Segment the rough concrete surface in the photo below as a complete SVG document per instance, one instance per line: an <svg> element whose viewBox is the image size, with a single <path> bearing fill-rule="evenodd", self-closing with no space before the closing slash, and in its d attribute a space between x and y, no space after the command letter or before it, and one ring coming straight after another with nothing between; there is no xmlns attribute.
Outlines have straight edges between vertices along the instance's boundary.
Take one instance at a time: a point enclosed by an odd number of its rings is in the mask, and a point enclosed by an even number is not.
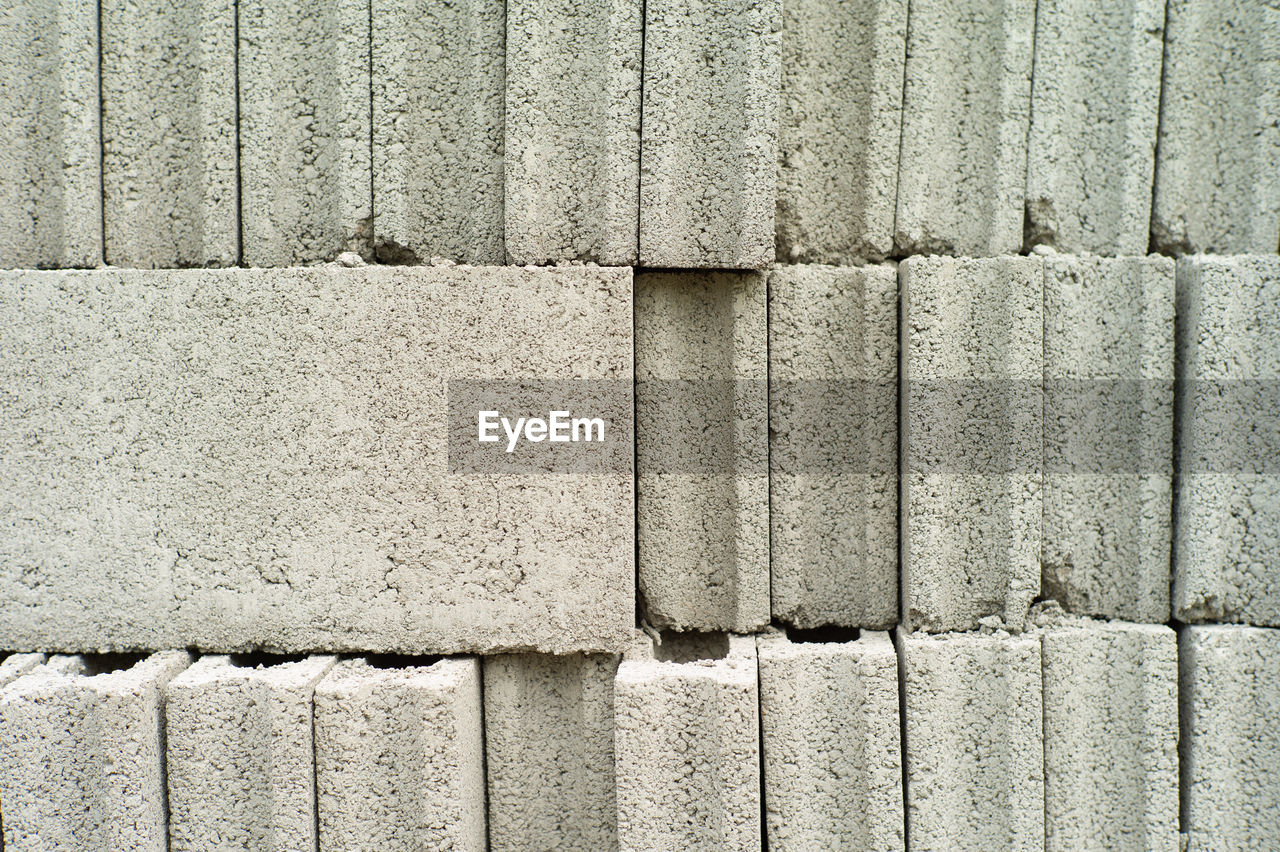
<svg viewBox="0 0 1280 852"><path fill-rule="evenodd" d="M645 11L643 106L640 190L640 264L655 267L691 267L762 268L773 262L778 146L778 114L781 65L781 0L646 0Z"/></svg>
<svg viewBox="0 0 1280 852"><path fill-rule="evenodd" d="M898 638L905 703L905 740L907 831L911 850L983 850L987 852L1044 850L1044 798L1042 729L1041 652L1039 638L1032 635L1010 636L1004 633L928 635L899 630Z"/></svg>
<svg viewBox="0 0 1280 852"><path fill-rule="evenodd" d="M503 121L505 25L503 0L462 0L448 4L427 0L372 0L372 100L374 232L376 258L385 263L425 263L434 257L474 264L503 264Z"/></svg>
<svg viewBox="0 0 1280 852"><path fill-rule="evenodd" d="M451 850L462 852L486 849L484 754L479 660L475 658L446 658L429 665L395 664L389 668L378 667L361 657L337 664L315 689L315 752L320 848L326 850L379 850L383 852Z"/></svg>
<svg viewBox="0 0 1280 852"><path fill-rule="evenodd" d="M99 94L98 4L89 0L11 0L0 8L0 112L6 117L0 124L0 267L94 267L102 262L100 109Z"/></svg>
<svg viewBox="0 0 1280 852"><path fill-rule="evenodd" d="M820 644L790 641L782 634L759 637L758 646L764 789L769 849L775 852L822 849L904 850L904 830L898 682L896 652L886 633L863 633L856 641Z"/></svg>
<svg viewBox="0 0 1280 852"><path fill-rule="evenodd" d="M1045 792L1045 847L1048 852L1179 852L1178 785L1177 638L1167 626L1082 621L1049 628L1042 634Z"/></svg>
<svg viewBox="0 0 1280 852"><path fill-rule="evenodd" d="M297 661L262 664L221 656L205 656L168 683L166 706L166 754L169 812L169 849L173 852L225 849L277 850L283 852L316 848L315 795L315 766L312 724L314 687L337 662L333 656L315 656Z"/></svg>
<svg viewBox="0 0 1280 852"><path fill-rule="evenodd" d="M898 571L897 476L898 410L897 269L893 265L841 268L814 265L775 267L769 277L769 432L772 614L776 620L806 628L831 624L885 629L897 622Z"/></svg>
<svg viewBox="0 0 1280 852"><path fill-rule="evenodd" d="M903 621L910 628L935 632L977 629L980 620L995 615L1010 629L1020 629L1030 604L1040 590L1042 450L1043 266L1039 257L967 258L915 257L900 265L902 382L901 573Z"/></svg>
<svg viewBox="0 0 1280 852"><path fill-rule="evenodd" d="M760 762L757 669L753 637L712 635L711 648L683 647L675 636L656 649L645 639L623 658L615 683L615 734L619 848L625 852L677 849L695 852L732 849L749 852L761 850Z"/></svg>
<svg viewBox="0 0 1280 852"><path fill-rule="evenodd" d="M164 750L164 692L167 682L189 665L190 657L183 651L164 651L117 670L113 659L55 657L10 684L0 695L0 798L3 802L4 847L14 852L33 850L153 850L163 852L167 849Z"/></svg>
<svg viewBox="0 0 1280 852"><path fill-rule="evenodd" d="M1174 362L1174 262L1166 257L1104 258L1052 255L1045 258L1044 335L1044 512L1041 566L1043 595L1057 599L1070 612L1141 622L1164 623L1169 618L1172 427Z"/></svg>
<svg viewBox="0 0 1280 852"><path fill-rule="evenodd" d="M609 0L603 3L578 0L512 0L506 5L505 104L505 244L508 262L536 264L580 260L610 265L634 265L637 261L643 0Z"/></svg>
<svg viewBox="0 0 1280 852"><path fill-rule="evenodd" d="M303 269L0 273L0 381L7 415L0 425L0 530L0 646L49 650L189 647L225 652L262 647L285 651L620 650L634 626L634 509L631 455L632 315L630 269L318 268ZM484 468L451 473L450 391L462 380L556 380L608 416L626 464L510 474ZM477 414L463 412L464 434L474 439Z"/></svg>
<svg viewBox="0 0 1280 852"><path fill-rule="evenodd" d="M370 25L368 0L328 0L318 3L301 0L239 0L238 13L239 140L244 263L254 266L289 266L331 260L347 249L372 260L372 205L370 85Z"/></svg>
<svg viewBox="0 0 1280 852"><path fill-rule="evenodd" d="M1017 253L1022 245L1035 0L913 0L910 5L895 232L896 251L905 254L933 253L980 256Z"/></svg>
<svg viewBox="0 0 1280 852"><path fill-rule="evenodd" d="M239 203L237 183L237 137L236 20L234 0L140 0L101 4L101 58L104 250L106 263L127 268L229 266L239 262Z"/></svg>
<svg viewBox="0 0 1280 852"><path fill-rule="evenodd" d="M1027 158L1026 239L1031 245L1048 244L1065 251L1108 255L1145 254L1148 248L1155 146L1158 126L1165 0L1136 0L1124 3L1094 3L1083 0L1040 0L1036 5L1035 51Z"/></svg>
<svg viewBox="0 0 1280 852"><path fill-rule="evenodd" d="M766 280L759 272L643 273L636 278L635 321L638 587L647 619L655 626L686 630L725 630L748 632L770 622L769 565Z"/></svg>
<svg viewBox="0 0 1280 852"><path fill-rule="evenodd" d="M1159 133L1151 230L1153 248L1166 253L1275 253L1280 242L1280 124L1275 119L1280 110L1280 7L1269 0L1168 0Z"/></svg>
<svg viewBox="0 0 1280 852"><path fill-rule="evenodd" d="M613 683L619 661L614 655L502 655L483 658L486 767L488 798L489 847L493 852L539 850L581 850L585 852L606 852L617 849L617 815L614 780L614 722Z"/></svg>
<svg viewBox="0 0 1280 852"><path fill-rule="evenodd" d="M6 656L0 664L0 690L45 662L45 655L36 653L17 653Z"/></svg>

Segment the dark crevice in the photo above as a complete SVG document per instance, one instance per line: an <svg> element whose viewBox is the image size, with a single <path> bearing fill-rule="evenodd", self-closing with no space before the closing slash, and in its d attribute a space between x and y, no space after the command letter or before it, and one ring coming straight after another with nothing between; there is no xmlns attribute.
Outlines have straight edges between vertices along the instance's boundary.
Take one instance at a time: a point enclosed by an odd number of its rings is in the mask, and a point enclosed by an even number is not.
<svg viewBox="0 0 1280 852"><path fill-rule="evenodd" d="M88 654L82 655L84 666L83 672L84 676L92 676L117 672L127 670L147 657L147 653L131 652L117 653Z"/></svg>
<svg viewBox="0 0 1280 852"><path fill-rule="evenodd" d="M819 627L809 628L788 627L785 629L788 640L794 643L844 643L856 641L860 636L860 630L856 628L846 627L835 625L824 625Z"/></svg>
<svg viewBox="0 0 1280 852"><path fill-rule="evenodd" d="M269 667L286 663L299 662L307 658L308 654L278 654L260 651L245 653L239 653L228 655L231 665L241 668Z"/></svg>
<svg viewBox="0 0 1280 852"><path fill-rule="evenodd" d="M421 656L393 653L385 654L367 654L361 656L369 666L376 669L398 669L430 666L442 659L441 655L425 655Z"/></svg>
<svg viewBox="0 0 1280 852"><path fill-rule="evenodd" d="M654 655L658 661L684 663L704 660L718 660L728 657L730 643L728 634L717 632L710 633L661 631L661 642L655 644Z"/></svg>

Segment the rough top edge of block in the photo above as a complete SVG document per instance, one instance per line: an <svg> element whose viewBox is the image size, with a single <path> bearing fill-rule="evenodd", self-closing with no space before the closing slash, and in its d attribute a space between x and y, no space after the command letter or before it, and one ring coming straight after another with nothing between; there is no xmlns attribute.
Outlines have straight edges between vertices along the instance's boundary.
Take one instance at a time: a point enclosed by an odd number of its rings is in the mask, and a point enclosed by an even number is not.
<svg viewBox="0 0 1280 852"><path fill-rule="evenodd" d="M235 664L228 655L205 655L170 682L169 689L193 688L216 682L222 683L237 682L262 682L281 689L303 688L317 684L338 661L335 655L313 655L301 660L282 661L273 665L240 666Z"/></svg>
<svg viewBox="0 0 1280 852"><path fill-rule="evenodd" d="M756 637L759 658L825 658L842 657L861 658L869 656L896 656L888 631L869 631L862 631L856 640L845 642L812 642L794 641L781 632L765 634Z"/></svg>
<svg viewBox="0 0 1280 852"><path fill-rule="evenodd" d="M1038 648L1040 640L1037 630L1031 629L1018 633L1011 633L1004 630L997 630L990 632L962 632L958 631L937 633L917 632L910 631L900 625L895 629L899 638L907 648L940 647L947 644L964 646L968 648L977 649L1000 646L1011 647Z"/></svg>
<svg viewBox="0 0 1280 852"><path fill-rule="evenodd" d="M439 692L454 691L469 679L479 678L479 660L472 656L460 657L446 657L425 665L384 668L373 666L365 657L343 660L332 667L315 688L316 695L335 698L348 698L374 686L395 686Z"/></svg>
<svg viewBox="0 0 1280 852"><path fill-rule="evenodd" d="M46 660L45 655L38 653L16 653L6 656L0 664L0 688L3 688L43 664Z"/></svg>
<svg viewBox="0 0 1280 852"><path fill-rule="evenodd" d="M702 679L728 683L743 682L754 682L756 678L756 642L754 636L728 634L729 647L726 656L714 659L701 659L684 662L657 660L656 644L647 637L637 641L625 652L616 677L617 681L640 682L669 678Z"/></svg>
<svg viewBox="0 0 1280 852"><path fill-rule="evenodd" d="M1018 269L1019 267L1031 270L1043 267L1045 257L1041 255L1005 255L976 257L933 254L919 254L902 259L899 263L899 268L908 273L916 271L930 271L949 267L980 270L987 269Z"/></svg>
<svg viewBox="0 0 1280 852"><path fill-rule="evenodd" d="M12 683L3 695L5 700L67 689L87 689L101 695L123 695L136 694L147 689L165 687L172 678L190 665L192 656L185 650L169 650L153 653L125 669L96 674L85 674L83 666L83 658L74 656L53 657Z"/></svg>

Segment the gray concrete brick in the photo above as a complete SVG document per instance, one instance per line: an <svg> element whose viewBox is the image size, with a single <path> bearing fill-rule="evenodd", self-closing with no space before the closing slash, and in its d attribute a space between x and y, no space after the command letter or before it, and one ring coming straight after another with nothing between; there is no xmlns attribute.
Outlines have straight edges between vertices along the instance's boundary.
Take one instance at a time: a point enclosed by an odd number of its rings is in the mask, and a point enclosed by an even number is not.
<svg viewBox="0 0 1280 852"><path fill-rule="evenodd" d="M100 109L99 98L98 4L87 0L12 0L0 8L0 113L6 117L0 124L0 267L94 267L102 262Z"/></svg>
<svg viewBox="0 0 1280 852"><path fill-rule="evenodd" d="M905 254L935 253L978 256L1017 253L1022 245L1035 0L915 0L910 6L895 233L896 249Z"/></svg>
<svg viewBox="0 0 1280 852"><path fill-rule="evenodd" d="M770 622L769 567L766 280L760 273L695 272L687 273L644 273L636 277L635 321L638 586L647 619L656 626L685 630L729 630L745 633Z"/></svg>
<svg viewBox="0 0 1280 852"><path fill-rule="evenodd" d="M892 265L843 268L816 266L775 267L769 277L769 338L770 534L772 611L774 619L805 628L831 624L885 629L898 621L898 548L897 467L898 411L897 269Z"/></svg>
<svg viewBox="0 0 1280 852"><path fill-rule="evenodd" d="M903 850L904 829L897 659L887 633L864 633L854 642L817 644L789 641L783 634L759 637L758 648L764 789L769 850L847 849Z"/></svg>
<svg viewBox="0 0 1280 852"><path fill-rule="evenodd" d="M4 847L10 850L167 850L164 762L164 691L166 683L190 664L190 657L183 651L166 651L152 655L126 668L112 671L110 659L54 657L9 685L0 695L0 796L4 811Z"/></svg>
<svg viewBox="0 0 1280 852"><path fill-rule="evenodd" d="M127 268L229 266L238 263L239 239L237 168L235 3L231 0L139 0L127 3L103 3L101 11L101 58L104 248L106 263Z"/></svg>
<svg viewBox="0 0 1280 852"><path fill-rule="evenodd" d="M643 3L639 0L611 0L602 4L572 0L511 0L506 6L505 103L505 244L508 260L521 265L581 260L610 265L633 265L637 262Z"/></svg>
<svg viewBox="0 0 1280 852"><path fill-rule="evenodd" d="M1041 564L1043 592L1072 612L1141 622L1164 623L1169 616L1174 306L1174 263L1159 257L1110 259L1054 255L1045 258L1044 337L1044 520Z"/></svg>
<svg viewBox="0 0 1280 852"><path fill-rule="evenodd" d="M1102 4L1068 0L1040 0L1036 5L1035 57L1032 84L1026 194L1027 240L1031 245L1048 244L1065 251L1104 254L1145 254L1148 248L1155 144L1158 129L1164 0L1141 0L1120 4Z"/></svg>
<svg viewBox="0 0 1280 852"><path fill-rule="evenodd" d="M779 261L847 264L863 258L880 259L892 253L900 142L907 17L906 0L801 0L783 3L779 179L777 192L776 253Z"/></svg>
<svg viewBox="0 0 1280 852"><path fill-rule="evenodd" d="M82 650L196 646L210 652L252 649L447 652L474 650L619 651L634 627L634 503L631 464L632 309L630 269L327 268L0 273L0 376L7 415L0 424L0 531L0 647ZM627 459L577 473L522 469L518 487L497 487L488 467L450 469L450 450L466 449L450 428L449 401L460 380L560 380L547 395L566 389L608 416ZM463 435L475 439L477 414L458 408Z"/></svg>
<svg viewBox="0 0 1280 852"><path fill-rule="evenodd" d="M434 257L472 264L503 264L503 121L505 25L503 0L468 0L447 4L426 0L372 0L373 191L375 254L384 263L425 263Z"/></svg>
<svg viewBox="0 0 1280 852"><path fill-rule="evenodd" d="M45 655L37 653L19 653L7 655L0 664L0 688L4 687L31 671L45 662Z"/></svg>
<svg viewBox="0 0 1280 852"><path fill-rule="evenodd" d="M168 683L166 702L166 758L169 812L169 848L172 852L235 848L284 852L316 848L313 700L315 686L337 662L333 656L313 656L299 661L251 666L226 656L205 656Z"/></svg>
<svg viewBox="0 0 1280 852"><path fill-rule="evenodd" d="M1029 605L1039 592L1042 509L1043 264L1038 257L1013 257L978 259L920 257L907 259L900 267L902 358L901 596L904 624L932 632L976 629L983 618L998 617L1007 628L1020 629Z"/></svg>
<svg viewBox="0 0 1280 852"><path fill-rule="evenodd" d="M773 262L778 145L778 113L781 66L781 0L648 0L645 5L643 112L640 190L640 260L645 267L762 268Z"/></svg>
<svg viewBox="0 0 1280 852"><path fill-rule="evenodd" d="M1169 0L1167 9L1159 135L1155 173L1151 232L1154 249L1168 253L1275 253L1280 239L1280 127L1274 119L1280 111L1280 8L1267 0Z"/></svg>
<svg viewBox="0 0 1280 852"><path fill-rule="evenodd" d="M242 0L238 5L239 139L244 263L255 266L293 266L334 259L341 251L350 250L372 259L372 210L369 0L326 0L320 4L301 0Z"/></svg>
<svg viewBox="0 0 1280 852"><path fill-rule="evenodd" d="M483 665L489 836L490 850L577 850L601 852L618 849L615 779L613 682L620 658L610 655L500 655L485 657Z"/></svg>

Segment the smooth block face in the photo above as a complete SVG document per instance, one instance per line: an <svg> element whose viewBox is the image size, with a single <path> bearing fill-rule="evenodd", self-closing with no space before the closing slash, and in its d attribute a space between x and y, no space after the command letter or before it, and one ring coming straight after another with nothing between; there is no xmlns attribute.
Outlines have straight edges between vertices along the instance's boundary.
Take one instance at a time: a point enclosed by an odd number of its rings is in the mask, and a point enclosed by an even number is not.
<svg viewBox="0 0 1280 852"><path fill-rule="evenodd" d="M634 626L634 508L631 463L631 289L629 269L317 268L312 269L0 274L0 347L6 354L0 384L6 394L0 500L0 647L55 648L195 647L222 652L264 647L287 651L619 650ZM506 438L479 445L477 400L505 383L527 383L543 417L564 398L608 423L604 443L522 443L508 455ZM533 415L519 394L494 392L512 405L502 416Z"/></svg>

